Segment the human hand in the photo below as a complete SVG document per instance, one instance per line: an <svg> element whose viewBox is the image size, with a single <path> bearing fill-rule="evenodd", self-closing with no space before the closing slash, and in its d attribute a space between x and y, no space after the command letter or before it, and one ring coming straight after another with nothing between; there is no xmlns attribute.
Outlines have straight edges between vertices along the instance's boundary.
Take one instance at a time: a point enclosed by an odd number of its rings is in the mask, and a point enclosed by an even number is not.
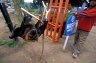
<svg viewBox="0 0 96 63"><path fill-rule="evenodd" d="M71 12L71 14L73 14L77 15L77 12Z"/></svg>

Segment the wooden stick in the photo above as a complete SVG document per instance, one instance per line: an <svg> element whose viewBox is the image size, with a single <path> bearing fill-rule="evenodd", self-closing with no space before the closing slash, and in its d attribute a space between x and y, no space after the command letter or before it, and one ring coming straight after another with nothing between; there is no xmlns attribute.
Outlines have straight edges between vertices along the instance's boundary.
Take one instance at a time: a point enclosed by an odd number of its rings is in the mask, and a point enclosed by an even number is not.
<svg viewBox="0 0 96 63"><path fill-rule="evenodd" d="M39 18L32 14L28 12L28 11L21 7L21 10L25 12L31 16L37 19L37 20L41 20Z"/></svg>
<svg viewBox="0 0 96 63"><path fill-rule="evenodd" d="M42 3L45 9L46 8L47 8L43 0Z"/></svg>

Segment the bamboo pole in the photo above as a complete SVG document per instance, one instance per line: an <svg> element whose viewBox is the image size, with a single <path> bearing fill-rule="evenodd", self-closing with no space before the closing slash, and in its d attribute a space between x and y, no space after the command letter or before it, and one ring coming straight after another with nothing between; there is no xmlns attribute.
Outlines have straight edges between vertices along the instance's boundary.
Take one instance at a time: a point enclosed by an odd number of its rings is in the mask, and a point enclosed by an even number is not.
<svg viewBox="0 0 96 63"><path fill-rule="evenodd" d="M21 7L21 10L25 12L31 16L37 19L37 20L41 20L39 18L29 12L28 11Z"/></svg>

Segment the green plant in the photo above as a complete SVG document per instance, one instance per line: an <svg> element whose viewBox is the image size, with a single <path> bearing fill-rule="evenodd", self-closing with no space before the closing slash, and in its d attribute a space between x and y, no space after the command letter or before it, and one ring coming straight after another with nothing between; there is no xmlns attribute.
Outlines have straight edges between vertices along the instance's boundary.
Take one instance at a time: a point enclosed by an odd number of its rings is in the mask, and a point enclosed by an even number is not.
<svg viewBox="0 0 96 63"><path fill-rule="evenodd" d="M18 45L15 40L11 40L11 39L6 40L0 39L0 46L4 46L13 47L18 47ZM21 41L19 45L23 45L27 42L24 41L22 43Z"/></svg>

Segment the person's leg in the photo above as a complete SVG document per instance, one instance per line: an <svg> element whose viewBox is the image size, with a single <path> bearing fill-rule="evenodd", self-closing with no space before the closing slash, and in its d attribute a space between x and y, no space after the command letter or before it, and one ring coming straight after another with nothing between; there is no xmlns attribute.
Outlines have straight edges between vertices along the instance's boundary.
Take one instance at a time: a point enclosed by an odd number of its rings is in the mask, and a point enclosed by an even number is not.
<svg viewBox="0 0 96 63"><path fill-rule="evenodd" d="M83 48L83 45L89 33L90 32L88 32L81 30L77 30L76 33L73 45L72 44L73 50L73 57L75 57L76 58L79 54L80 53L82 48Z"/></svg>
<svg viewBox="0 0 96 63"><path fill-rule="evenodd" d="M64 34L64 33L66 22L64 22L61 33L61 37L60 35L61 39L62 37Z"/></svg>

